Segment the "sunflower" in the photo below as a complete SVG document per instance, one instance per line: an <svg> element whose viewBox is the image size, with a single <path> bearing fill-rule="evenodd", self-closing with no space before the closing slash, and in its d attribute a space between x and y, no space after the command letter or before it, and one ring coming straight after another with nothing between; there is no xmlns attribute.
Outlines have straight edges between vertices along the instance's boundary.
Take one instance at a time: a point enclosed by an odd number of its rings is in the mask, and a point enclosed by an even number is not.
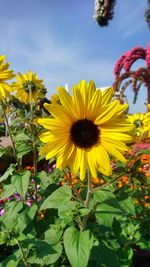
<svg viewBox="0 0 150 267"><path fill-rule="evenodd" d="M150 132L150 112L146 113L139 113L128 115L128 117L127 118L130 123L134 125L134 129L133 132L135 136L140 137L145 136L145 133L147 133L149 138Z"/></svg>
<svg viewBox="0 0 150 267"><path fill-rule="evenodd" d="M40 98L44 97L43 90L44 92L43 80L39 80L37 75L36 73L32 73L30 70L25 74L18 73L18 77L17 75L16 78L17 82L15 82L12 84L13 88L16 93L16 98L17 98L22 102L26 104L37 102L38 98Z"/></svg>
<svg viewBox="0 0 150 267"><path fill-rule="evenodd" d="M11 86L7 83L5 81L12 79L15 75L13 74L13 70L8 70L9 66L9 62L5 63L4 64L6 57L7 56L4 55L0 56L0 100L4 99L4 98L9 96L10 95L10 91L12 91L12 90Z"/></svg>
<svg viewBox="0 0 150 267"><path fill-rule="evenodd" d="M71 170L75 176L80 169L80 179L83 180L85 176L87 167L89 167L92 177L97 178L97 170L108 176L112 174L109 155L113 156L123 162L127 161L121 153L129 149L124 143L131 142L132 138L127 134L133 127L121 115L128 107L128 105L120 105L118 100L111 102L111 99L113 94L113 90L111 87L102 94L101 90L96 90L94 82L90 81L87 85L83 79L77 86L73 86L72 97L63 87L58 87L58 93L60 104L57 103L53 104L44 104L45 108L53 115L53 118L40 118L37 122L49 130L40 135L40 140L46 144L41 148L40 153L42 155L46 155L47 160L53 157L57 157L56 168L64 169L67 165Z"/></svg>

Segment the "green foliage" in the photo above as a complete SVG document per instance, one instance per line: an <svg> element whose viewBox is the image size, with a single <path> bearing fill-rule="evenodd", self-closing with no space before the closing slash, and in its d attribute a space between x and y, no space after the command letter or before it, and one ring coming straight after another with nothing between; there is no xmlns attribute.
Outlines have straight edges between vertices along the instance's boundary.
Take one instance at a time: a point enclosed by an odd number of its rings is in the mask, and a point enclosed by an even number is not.
<svg viewBox="0 0 150 267"><path fill-rule="evenodd" d="M49 266L54 263L58 260L62 252L62 246L63 245L59 244L52 245L47 242L43 240L36 240L33 236L33 238L25 240L24 239L23 245L26 249L28 246L29 252L27 255L27 262L31 264L40 264L40 266Z"/></svg>
<svg viewBox="0 0 150 267"><path fill-rule="evenodd" d="M17 174L19 175L13 175L11 179L12 185L14 185L15 189L15 191L19 193L22 198L25 198L25 196L27 192L29 181L29 179L31 175L30 171L26 171L22 174L22 173Z"/></svg>
<svg viewBox="0 0 150 267"><path fill-rule="evenodd" d="M70 263L72 267L86 267L88 263L89 258L91 249L93 244L93 239L90 235L89 231L80 231L73 227L68 227L70 228L67 228L64 234L64 244L66 253Z"/></svg>
<svg viewBox="0 0 150 267"><path fill-rule="evenodd" d="M138 155L143 154L150 155L150 150L146 149L142 149L138 151L137 154Z"/></svg>
<svg viewBox="0 0 150 267"><path fill-rule="evenodd" d="M2 182L6 180L6 179L12 175L15 170L16 165L15 164L11 164L7 170L4 174L4 176L3 174L0 178L0 182Z"/></svg>
<svg viewBox="0 0 150 267"><path fill-rule="evenodd" d="M124 213L122 209L113 192L109 190L100 190L102 191L95 192L93 196L97 204L95 216L96 215L97 223L101 224L101 223L107 226L111 226L113 222L114 218L119 218L124 215Z"/></svg>
<svg viewBox="0 0 150 267"><path fill-rule="evenodd" d="M5 153L5 149L1 147L0 148L0 157L2 157Z"/></svg>
<svg viewBox="0 0 150 267"><path fill-rule="evenodd" d="M104 242L103 244L102 242L98 245L94 246L92 250L92 254L91 256L95 261L97 265L95 266L100 267L110 267L114 266L116 267L120 267L119 260L116 253L113 249L106 246Z"/></svg>
<svg viewBox="0 0 150 267"><path fill-rule="evenodd" d="M52 208L61 209L65 209L67 205L71 198L72 194L70 187L68 185L64 185L66 186L61 187L54 192L45 200L41 206L41 209L45 209L45 208L49 209Z"/></svg>
<svg viewBox="0 0 150 267"><path fill-rule="evenodd" d="M32 149L30 143L24 143L22 144L18 144L17 147L17 155L18 159L22 159L22 157L32 151L30 150Z"/></svg>
<svg viewBox="0 0 150 267"><path fill-rule="evenodd" d="M47 162L38 152L42 144L39 140L39 134L43 131L40 126L36 124L36 114L38 114L38 103L32 106L28 105L23 105L17 101L17 106L13 111L13 118L10 125L15 144L15 157L13 148L0 149L0 154L1 162L6 162L6 172L4 169L0 177L0 195L1 203L0 210L4 208L4 215L0 216L0 267L21 267L25 266L32 267L111 267L126 267L133 266L133 262L134 248L143 249L150 249L150 188L150 179L142 172L138 171L145 164L141 162L141 156L150 154L149 150L142 149L134 155L126 155L129 163L114 162L114 168L112 177L107 177L98 172L98 178L103 179L103 183L95 184L92 177L91 185L88 185L87 180L81 181L76 177L73 176L67 167L63 172L54 167L55 161L54 157ZM122 176L126 175L129 180L123 184ZM68 173L68 179L65 178ZM40 113L42 117L41 109Z"/></svg>

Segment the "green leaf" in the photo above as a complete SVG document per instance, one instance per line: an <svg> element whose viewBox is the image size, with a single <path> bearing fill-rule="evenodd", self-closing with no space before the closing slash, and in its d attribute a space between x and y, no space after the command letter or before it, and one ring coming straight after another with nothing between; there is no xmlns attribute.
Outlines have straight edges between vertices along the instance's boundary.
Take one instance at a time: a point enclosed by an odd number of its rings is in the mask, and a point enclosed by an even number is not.
<svg viewBox="0 0 150 267"><path fill-rule="evenodd" d="M20 158L21 158L32 150L31 146L30 146L26 144L21 144L17 146L17 157Z"/></svg>
<svg viewBox="0 0 150 267"><path fill-rule="evenodd" d="M14 226L14 224L16 224L18 216L19 211L22 209L23 205L23 203L22 202L12 201L11 203L7 203L5 206L5 212L4 216L1 217L1 219L5 225L5 226L9 231L9 229L11 230Z"/></svg>
<svg viewBox="0 0 150 267"><path fill-rule="evenodd" d="M128 215L129 213L133 215L136 213L135 210L135 206L133 201L134 201L132 197L128 196L129 197L125 199L120 201L121 208L122 207L124 210L124 212L125 210Z"/></svg>
<svg viewBox="0 0 150 267"><path fill-rule="evenodd" d="M14 185L12 184L7 184L3 186L3 190L1 194L1 198L7 198L11 196L12 195L14 195L12 194L16 192L16 189Z"/></svg>
<svg viewBox="0 0 150 267"><path fill-rule="evenodd" d="M31 230L31 226L37 210L37 206L35 205L31 206L33 207L27 207L24 211L19 214L18 219L18 224L20 232L22 232L30 223L30 228Z"/></svg>
<svg viewBox="0 0 150 267"><path fill-rule="evenodd" d="M77 205L79 204L75 201L68 201L70 202L66 203L65 208L65 210L63 206L63 208L58 210L58 215L60 219L65 221L65 223L69 225L73 222L75 218L79 216L79 207Z"/></svg>
<svg viewBox="0 0 150 267"><path fill-rule="evenodd" d="M0 232L0 245L7 243L8 237L9 237L9 233L3 228L2 229Z"/></svg>
<svg viewBox="0 0 150 267"><path fill-rule="evenodd" d="M5 260L0 263L0 267L7 267L5 266L10 267L17 267L19 262L19 258L18 260L17 257L14 255L10 255L12 256L7 257Z"/></svg>
<svg viewBox="0 0 150 267"><path fill-rule="evenodd" d="M36 239L30 241L34 243L28 245L28 243L27 242L27 247L31 246L30 247L29 252L27 256L27 261L32 264L40 264L40 266L43 266L52 264L56 262L59 258L62 252L62 246L61 244L53 245L53 246L46 242L41 240L34 240Z"/></svg>
<svg viewBox="0 0 150 267"><path fill-rule="evenodd" d="M14 186L15 186L16 190L16 192L18 192L21 196L22 198L26 198L25 197L28 187L29 181L30 175L31 177L31 172L27 170L22 176L22 174L14 175L12 176L11 181Z"/></svg>
<svg viewBox="0 0 150 267"><path fill-rule="evenodd" d="M120 217L120 216L124 215L124 212L118 201L113 193L113 192L106 190L101 190L99 191L94 193L94 196L93 194L94 199L98 204L96 210L96 217L97 221L99 224L103 224L106 226L112 226L112 225L114 218Z"/></svg>
<svg viewBox="0 0 150 267"><path fill-rule="evenodd" d="M98 203L100 203L106 200L111 198L111 199L116 197L114 196L113 192L112 192L108 190L104 189L99 191L98 191L93 194L93 196L94 200Z"/></svg>
<svg viewBox="0 0 150 267"><path fill-rule="evenodd" d="M20 121L21 123L23 118L19 116L20 117L16 116L18 117L10 121L10 126L13 126L11 127L15 126L19 126L20 125Z"/></svg>
<svg viewBox="0 0 150 267"><path fill-rule="evenodd" d="M143 238L145 237L141 237L141 238L137 245L142 249L150 249L150 241L145 239Z"/></svg>
<svg viewBox="0 0 150 267"><path fill-rule="evenodd" d="M4 156L2 155L5 154L5 149L1 147L0 148L0 157Z"/></svg>
<svg viewBox="0 0 150 267"><path fill-rule="evenodd" d="M42 188L42 189L46 189L50 184L50 179L47 174L46 171L42 171L38 172L36 176L37 180L40 184Z"/></svg>
<svg viewBox="0 0 150 267"><path fill-rule="evenodd" d="M68 185L64 185L66 186L63 186L58 189L54 192L47 198L46 199L41 206L41 209L48 209L52 208L59 209L65 209L65 207L68 203L70 200L72 196L72 192L69 186Z"/></svg>
<svg viewBox="0 0 150 267"><path fill-rule="evenodd" d="M26 141L30 140L30 139L26 134L22 132L23 133L21 133L16 136L15 137L15 141Z"/></svg>
<svg viewBox="0 0 150 267"><path fill-rule="evenodd" d="M0 263L0 267L21 267L25 265L20 264L21 253L19 248L18 250L15 250L10 256L6 257L7 258Z"/></svg>
<svg viewBox="0 0 150 267"><path fill-rule="evenodd" d="M64 245L67 257L72 267L86 267L88 263L91 249L93 244L93 238L90 237L89 230L80 232L80 231L73 227L68 227L70 228L67 228L64 234Z"/></svg>
<svg viewBox="0 0 150 267"><path fill-rule="evenodd" d="M122 248L117 251L118 259L119 257L120 265L118 266L123 267L127 267L132 266L133 253L133 249L130 247L126 247L128 248Z"/></svg>
<svg viewBox="0 0 150 267"><path fill-rule="evenodd" d="M142 149L138 152L137 151L138 156L140 154L150 154L150 150L148 149Z"/></svg>
<svg viewBox="0 0 150 267"><path fill-rule="evenodd" d="M58 227L56 228L54 224L53 228L51 225L51 228L44 232L44 238L45 236L44 240L48 243L50 244L54 244L58 243L62 235L62 230L59 226L59 229Z"/></svg>
<svg viewBox="0 0 150 267"><path fill-rule="evenodd" d="M116 267L120 267L120 264L117 256L115 251L114 251L106 246L106 245L102 243L97 246L93 247L92 251L91 255L92 253L91 257L97 262L98 266L103 267L112 267L112 266Z"/></svg>
<svg viewBox="0 0 150 267"><path fill-rule="evenodd" d="M11 164L7 170L4 174L4 175L0 177L0 182L2 182L6 180L10 175L12 175L15 169L16 164L15 166L15 164Z"/></svg>

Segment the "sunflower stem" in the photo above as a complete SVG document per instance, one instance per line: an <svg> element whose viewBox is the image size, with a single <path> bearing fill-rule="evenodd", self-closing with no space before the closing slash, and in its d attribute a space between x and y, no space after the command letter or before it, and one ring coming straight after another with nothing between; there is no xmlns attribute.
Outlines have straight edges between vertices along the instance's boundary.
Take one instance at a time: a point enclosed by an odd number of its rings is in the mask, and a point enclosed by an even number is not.
<svg viewBox="0 0 150 267"><path fill-rule="evenodd" d="M30 94L30 104L31 120L31 125L30 123L31 128L32 144L33 161L34 173L35 175L37 171L37 159L36 144L35 134L34 123L34 115L33 108L32 97L32 93L31 89L29 90Z"/></svg>
<svg viewBox="0 0 150 267"><path fill-rule="evenodd" d="M36 140L35 133L34 118L33 104L32 101L32 92L31 87L29 91L30 97L30 104L31 120L31 125L30 123L31 128L31 132L32 146L33 163L34 172L34 176L36 175L37 171L37 162L38 160L36 148ZM39 210L38 196L38 193L36 179L35 180L35 202Z"/></svg>
<svg viewBox="0 0 150 267"><path fill-rule="evenodd" d="M84 207L88 209L89 207L90 200L93 193L91 190L91 174L89 168L87 170L87 180L88 178L87 191L86 198L84 202ZM90 214L89 212L83 219L83 230L86 229L87 221L89 217L89 213Z"/></svg>
<svg viewBox="0 0 150 267"><path fill-rule="evenodd" d="M91 176L89 168L87 171L88 185L87 190L86 199L84 203L84 205L87 209L89 207L89 203L91 198L92 193L91 188Z"/></svg>

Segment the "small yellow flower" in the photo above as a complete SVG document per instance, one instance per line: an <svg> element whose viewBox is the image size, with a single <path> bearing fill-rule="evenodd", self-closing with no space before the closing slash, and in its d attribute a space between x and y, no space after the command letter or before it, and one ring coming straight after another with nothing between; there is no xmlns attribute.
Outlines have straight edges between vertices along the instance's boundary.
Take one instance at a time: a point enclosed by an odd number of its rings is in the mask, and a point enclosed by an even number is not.
<svg viewBox="0 0 150 267"><path fill-rule="evenodd" d="M38 119L38 123L48 130L40 136L41 141L45 143L44 147L40 151L40 155L46 155L46 159L53 157L57 157L56 166L58 168L63 169L68 165L75 176L80 169L80 179L83 180L85 176L87 167L89 167L93 179L97 177L97 170L108 176L112 174L109 155L113 156L119 160L124 162L126 161L121 152L128 150L128 147L124 144L133 140L128 133L133 127L121 115L128 107L128 105L120 105L119 101L117 100L110 102L114 90L111 87L102 94L101 90L96 90L94 82L90 81L87 85L83 79L77 86L73 86L72 97L63 87L58 87L58 94L60 103L45 104L44 107L52 114L53 118L48 118Z"/></svg>
<svg viewBox="0 0 150 267"><path fill-rule="evenodd" d="M13 70L8 70L9 66L9 62L5 63L4 64L6 57L7 56L3 55L1 56L0 57L0 100L1 100L5 98L10 96L10 91L12 91L12 89L10 85L5 81L10 80L16 75L13 74Z"/></svg>
<svg viewBox="0 0 150 267"><path fill-rule="evenodd" d="M17 75L16 78L17 82L15 82L12 84L13 88L16 93L16 98L17 98L22 102L26 104L29 104L30 102L34 103L37 102L38 98L40 98L44 97L43 92L43 88L44 88L43 84L43 80L39 80L37 75L36 73L32 73L30 70L25 74L18 73L18 77Z"/></svg>

